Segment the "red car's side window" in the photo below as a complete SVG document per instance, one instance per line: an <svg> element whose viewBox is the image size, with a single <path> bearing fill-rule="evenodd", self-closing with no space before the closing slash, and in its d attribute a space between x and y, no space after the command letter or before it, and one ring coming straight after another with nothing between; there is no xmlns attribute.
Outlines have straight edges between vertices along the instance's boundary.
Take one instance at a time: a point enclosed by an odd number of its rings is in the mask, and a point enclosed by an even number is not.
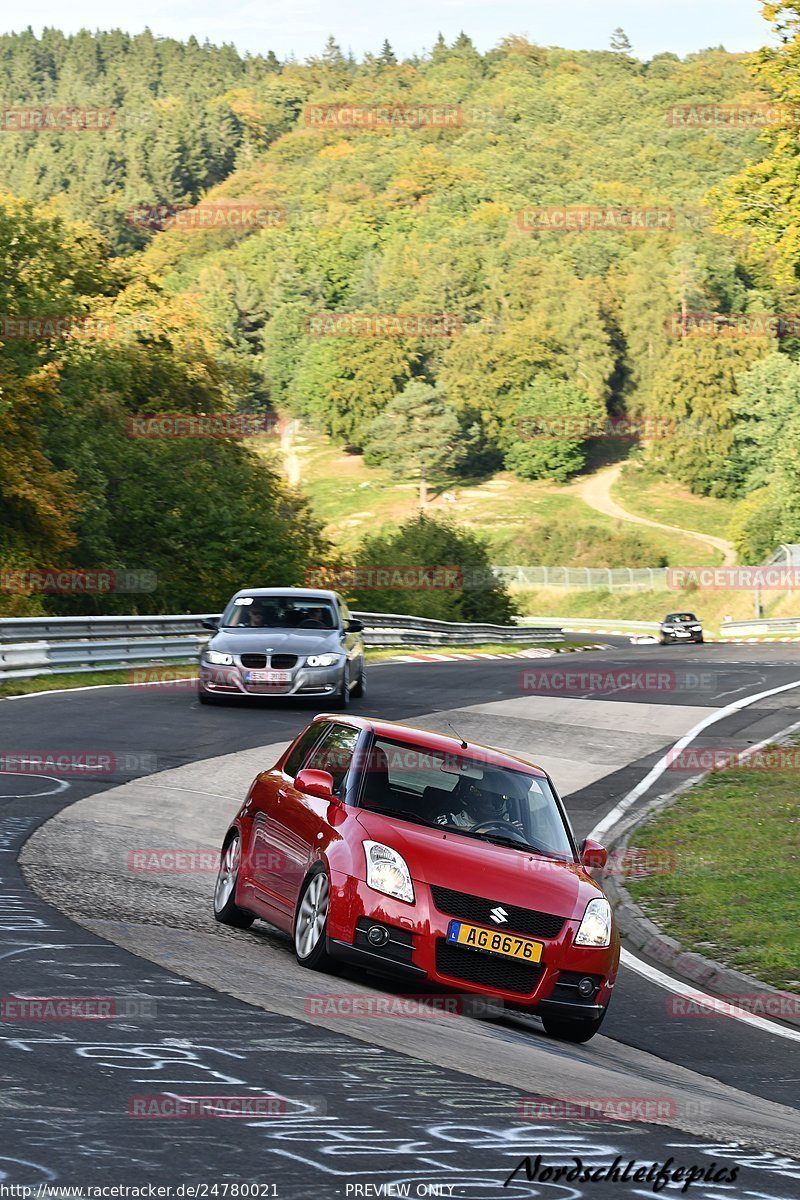
<svg viewBox="0 0 800 1200"><path fill-rule="evenodd" d="M286 761L283 768L286 775L294 779L303 765L308 754L323 734L330 726L324 722L319 722L308 727L299 738Z"/></svg>
<svg viewBox="0 0 800 1200"><path fill-rule="evenodd" d="M345 777L350 767L355 749L360 735L360 730L352 727L332 724L321 742L314 750L307 765L311 769L328 771L333 777L333 789L336 794L340 793Z"/></svg>

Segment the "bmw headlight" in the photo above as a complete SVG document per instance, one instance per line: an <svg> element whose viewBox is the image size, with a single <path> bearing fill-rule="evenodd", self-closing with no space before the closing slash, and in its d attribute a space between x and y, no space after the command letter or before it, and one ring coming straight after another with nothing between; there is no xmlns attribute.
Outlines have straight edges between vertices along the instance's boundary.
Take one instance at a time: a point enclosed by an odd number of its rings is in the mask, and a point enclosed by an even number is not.
<svg viewBox="0 0 800 1200"><path fill-rule="evenodd" d="M306 665L310 667L328 667L336 665L340 660L340 655L333 653L326 653L326 654L306 656Z"/></svg>
<svg viewBox="0 0 800 1200"><path fill-rule="evenodd" d="M595 898L589 902L573 944L596 947L606 947L610 945L611 935L611 910L608 901L603 898Z"/></svg>
<svg viewBox="0 0 800 1200"><path fill-rule="evenodd" d="M408 867L403 857L393 849L383 844L371 841L363 842L366 859L366 881L368 886L374 890L409 903L415 903L413 885Z"/></svg>
<svg viewBox="0 0 800 1200"><path fill-rule="evenodd" d="M208 649L205 652L205 658L207 662L216 665L233 665L233 655Z"/></svg>

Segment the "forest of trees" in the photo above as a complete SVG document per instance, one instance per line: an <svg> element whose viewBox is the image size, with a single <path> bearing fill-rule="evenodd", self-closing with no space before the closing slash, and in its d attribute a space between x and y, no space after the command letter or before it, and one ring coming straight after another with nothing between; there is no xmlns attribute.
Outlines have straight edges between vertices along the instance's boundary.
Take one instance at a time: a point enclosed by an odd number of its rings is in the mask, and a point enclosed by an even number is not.
<svg viewBox="0 0 800 1200"><path fill-rule="evenodd" d="M800 104L800 5L799 1L765 7L781 35L778 47L747 57L717 49L638 62L619 30L609 52L570 52L511 37L482 55L465 35L420 57L398 62L390 46L357 62L330 40L321 55L303 64L145 35L25 33L0 37L0 95L11 105L109 109L114 119L107 130L18 132L5 128L0 141L0 562L11 569L56 564L154 569L160 587L137 601L139 609L198 610L245 581L300 583L305 565L331 559L308 505L270 462L233 436L215 440L132 440L126 422L135 414L274 411L299 415L351 451L424 483L506 467L526 478L566 479L584 465L589 440L573 429L599 430L606 415L658 420L672 431L637 450L649 466L697 492L737 499L735 534L742 561L758 561L779 541L800 541L800 340L791 325L786 336L686 336L686 313L800 313L797 266L800 247L797 134L790 119L765 129L668 120L672 106ZM649 230L525 231L517 215L535 205L670 210L675 219ZM249 226L193 227L163 214L243 202L281 217ZM13 337L14 319L58 314L104 322L105 336ZM66 601L0 594L0 613L65 608ZM572 424L573 433L538 441L525 433L539 417ZM376 106L394 115L372 128ZM353 314L345 331L329 314Z"/></svg>

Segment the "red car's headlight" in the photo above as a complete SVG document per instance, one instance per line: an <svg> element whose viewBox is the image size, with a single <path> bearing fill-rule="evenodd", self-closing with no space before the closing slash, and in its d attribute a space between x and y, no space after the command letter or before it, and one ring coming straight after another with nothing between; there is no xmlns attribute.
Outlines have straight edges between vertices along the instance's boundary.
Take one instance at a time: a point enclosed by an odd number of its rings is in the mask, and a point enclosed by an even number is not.
<svg viewBox="0 0 800 1200"><path fill-rule="evenodd" d="M595 898L589 902L575 938L575 945L598 947L609 947L611 938L611 910L608 901L603 898Z"/></svg>
<svg viewBox="0 0 800 1200"><path fill-rule="evenodd" d="M409 903L415 902L413 885L408 867L402 856L389 846L372 841L363 842L366 859L366 881L368 886L374 890Z"/></svg>

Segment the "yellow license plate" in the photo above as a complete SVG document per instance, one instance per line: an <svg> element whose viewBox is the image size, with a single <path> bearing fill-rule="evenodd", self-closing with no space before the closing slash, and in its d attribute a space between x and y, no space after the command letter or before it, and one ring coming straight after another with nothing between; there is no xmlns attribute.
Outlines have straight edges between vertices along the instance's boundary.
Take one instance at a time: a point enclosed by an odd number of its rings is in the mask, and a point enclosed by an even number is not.
<svg viewBox="0 0 800 1200"><path fill-rule="evenodd" d="M543 947L541 943L527 938L456 921L450 921L446 940L466 947L537 964L541 959Z"/></svg>

